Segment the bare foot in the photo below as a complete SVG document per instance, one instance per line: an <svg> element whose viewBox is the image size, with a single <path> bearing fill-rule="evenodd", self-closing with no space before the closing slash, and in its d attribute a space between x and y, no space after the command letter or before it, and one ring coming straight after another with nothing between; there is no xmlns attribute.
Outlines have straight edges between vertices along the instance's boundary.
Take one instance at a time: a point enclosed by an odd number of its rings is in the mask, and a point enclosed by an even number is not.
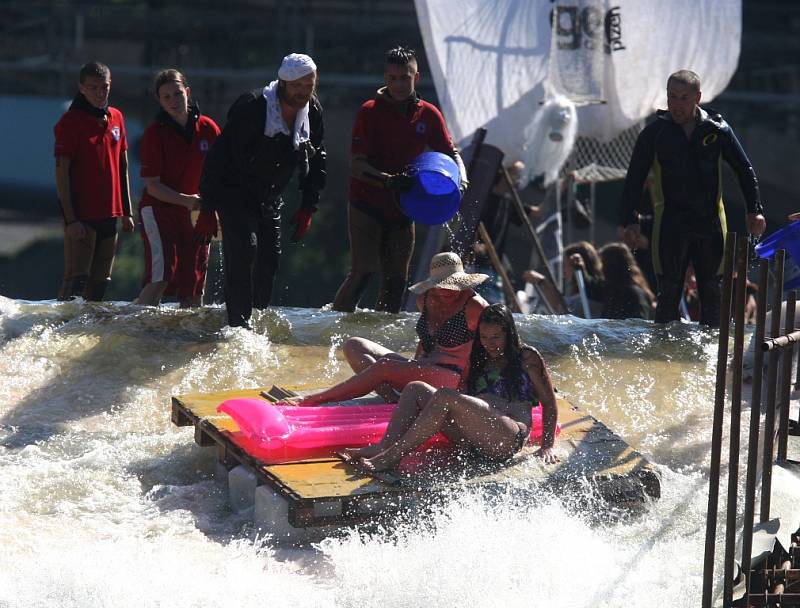
<svg viewBox="0 0 800 608"><path fill-rule="evenodd" d="M340 451L353 459L364 458L372 458L382 451L382 446L378 443L358 448L346 448Z"/></svg>
<svg viewBox="0 0 800 608"><path fill-rule="evenodd" d="M385 451L370 458L362 458L361 461L363 467L368 471L377 471L375 472L385 471L396 468L399 463L399 460L388 458Z"/></svg>

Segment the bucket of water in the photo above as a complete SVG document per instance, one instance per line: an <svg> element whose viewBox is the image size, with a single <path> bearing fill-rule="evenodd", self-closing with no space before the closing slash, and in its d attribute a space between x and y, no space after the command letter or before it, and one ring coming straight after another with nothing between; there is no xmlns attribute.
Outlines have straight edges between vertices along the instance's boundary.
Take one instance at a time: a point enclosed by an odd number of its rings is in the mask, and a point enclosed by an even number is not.
<svg viewBox="0 0 800 608"><path fill-rule="evenodd" d="M439 152L424 152L411 163L410 173L415 179L412 188L400 196L401 207L406 215L417 222L429 225L441 224L451 219L460 208L459 173L458 166L452 158Z"/></svg>
<svg viewBox="0 0 800 608"><path fill-rule="evenodd" d="M771 259L778 250L783 249L789 254L785 257L784 274L784 290L800 288L800 219L774 232L755 247L756 254L763 259Z"/></svg>

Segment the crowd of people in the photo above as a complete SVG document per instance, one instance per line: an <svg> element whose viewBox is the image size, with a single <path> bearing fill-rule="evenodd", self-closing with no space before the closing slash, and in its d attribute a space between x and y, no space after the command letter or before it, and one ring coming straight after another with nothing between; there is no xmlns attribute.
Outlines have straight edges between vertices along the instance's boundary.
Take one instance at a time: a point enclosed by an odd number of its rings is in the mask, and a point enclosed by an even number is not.
<svg viewBox="0 0 800 608"><path fill-rule="evenodd" d="M310 228L326 179L323 111L317 96L317 66L309 55L293 53L284 58L273 82L240 96L230 108L223 128L201 113L185 76L175 69L160 70L153 81L158 111L141 140L141 175L145 186L135 215L129 186L126 130L122 113L108 104L112 77L108 66L93 61L80 68L77 96L55 127L56 184L64 222L64 275L58 297L101 300L111 276L120 217L124 231L133 231L138 220L144 245L145 275L137 304L158 305L165 294L175 295L182 307L202 304L211 239L222 231L225 303L229 325L248 327L253 308L269 307L281 255L282 192L296 173L301 196L292 240L302 239ZM571 313L596 318L641 318L668 322L695 311L700 324L719 325L720 273L726 226L719 173L722 160L734 169L747 203L747 231L759 237L766 227L755 172L731 128L720 115L700 108L701 84L697 74L681 69L667 79L667 106L637 137L625 183L619 215L619 240L598 249L584 241L568 244L563 255L564 286L549 284L541 273L530 269L521 278L559 296ZM462 192L468 184L466 171L439 109L419 97L416 88L420 76L416 54L411 48L395 47L385 54L383 87L359 109L352 132L348 214L351 266L333 301L334 310L352 312L360 302L372 276L381 277L376 310L399 312L406 292L415 237L414 222L400 209L399 196L414 184L406 168L422 151L431 150L452 156L458 167ZM507 191L520 171L519 162L510 165L495 185L483 215L499 253L505 248L507 226L524 221L508 203ZM483 243L476 242L471 268L493 277L480 290L491 302L504 300ZM538 222L542 209L528 205L526 221Z"/></svg>
<svg viewBox="0 0 800 608"><path fill-rule="evenodd" d="M285 56L273 82L240 96L232 105L223 128L201 113L185 76L174 68L159 71L152 87L159 109L141 141L141 175L145 183L137 214L144 245L146 269L138 304L158 305L165 294L174 294L184 308L202 304L210 241L222 228L225 302L229 326L248 327L253 308L269 307L281 253L282 192L296 173L301 196L292 240L302 239L309 230L326 180L323 110L317 98L317 66L309 55L295 53ZM432 256L429 278L408 288L416 295L418 347L411 359L364 338L352 337L344 346L344 356L355 374L348 380L299 401L303 406L350 399L372 392L399 404L383 439L374 445L347 454L373 472L393 467L407 454L437 432L491 460L506 460L521 449L531 431L531 407L543 407L542 459L552 463L557 410L547 366L538 351L520 341L512 314L497 290L476 291L495 275L481 242L472 251L475 272L465 272L460 256L448 251ZM631 159L620 210L619 241L598 248L583 240L563 249L564 290L531 269L522 278L562 297L568 312L594 318L675 320L686 293L702 324L719 325L719 286L726 222L719 177L719 165L724 159L736 173L747 204L747 230L758 236L766 230L755 173L731 128L720 115L700 108L701 82L695 73L682 69L667 78L667 107L639 135ZM352 265L334 299L334 310L355 311L373 274L381 278L376 310L399 312L407 284L415 234L413 221L402 212L397 197L414 183L406 168L422 151L433 150L451 156L459 168L461 191L468 186L466 171L440 111L417 95L418 63L413 50L398 46L385 53L384 86L360 108L352 132L348 217ZM136 221L129 187L126 131L122 113L108 104L112 76L107 66L92 61L81 68L77 95L55 127L56 184L64 222L65 269L59 299L101 300L111 276L119 217L124 230L133 231ZM503 201L521 168L512 164L494 189L484 218L502 253L506 227L517 211ZM525 221L539 221L542 209L528 205ZM649 192L653 209L642 206L644 192ZM688 277L693 277L694 290L685 291Z"/></svg>

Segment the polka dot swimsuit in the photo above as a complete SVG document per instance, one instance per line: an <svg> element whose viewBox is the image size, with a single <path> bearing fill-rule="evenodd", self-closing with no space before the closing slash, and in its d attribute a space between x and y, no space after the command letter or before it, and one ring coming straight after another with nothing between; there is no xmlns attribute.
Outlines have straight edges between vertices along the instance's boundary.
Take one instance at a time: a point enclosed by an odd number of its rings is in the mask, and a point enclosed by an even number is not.
<svg viewBox="0 0 800 608"><path fill-rule="evenodd" d="M474 339L475 333L469 329L465 313L466 306L469 300L459 312L442 323L432 335L428 327L427 310L427 294L426 294L422 312L416 325L416 331L425 353L431 353L437 345L446 348L454 348L470 342Z"/></svg>

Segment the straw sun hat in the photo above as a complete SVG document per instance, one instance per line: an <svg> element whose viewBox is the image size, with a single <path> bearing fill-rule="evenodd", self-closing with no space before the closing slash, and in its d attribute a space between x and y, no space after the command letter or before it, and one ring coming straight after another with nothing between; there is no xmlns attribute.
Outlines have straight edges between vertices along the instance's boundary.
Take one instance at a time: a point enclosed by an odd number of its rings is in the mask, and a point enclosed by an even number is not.
<svg viewBox="0 0 800 608"><path fill-rule="evenodd" d="M437 288L460 291L473 288L485 281L490 276L480 273L465 273L460 257L456 253L447 252L435 255L431 260L428 278L410 287L410 291L417 294L421 294L432 288Z"/></svg>

